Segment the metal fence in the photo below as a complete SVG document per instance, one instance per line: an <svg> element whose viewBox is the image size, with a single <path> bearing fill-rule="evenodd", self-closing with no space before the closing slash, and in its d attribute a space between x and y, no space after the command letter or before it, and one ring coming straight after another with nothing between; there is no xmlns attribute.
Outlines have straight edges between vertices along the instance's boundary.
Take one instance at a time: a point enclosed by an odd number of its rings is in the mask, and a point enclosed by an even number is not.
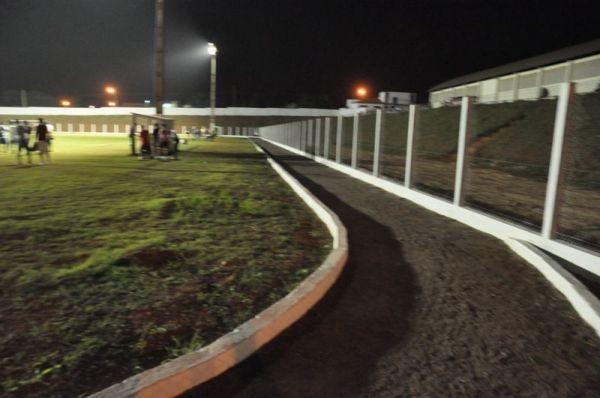
<svg viewBox="0 0 600 398"><path fill-rule="evenodd" d="M433 108L411 104L408 112L391 112L379 110L369 113L360 112L350 116L340 116L259 128L259 135L263 138L296 149L309 156L329 161L449 202L458 207L484 213L537 234L545 239L569 243L600 254L600 131L600 92L579 92L576 83L564 83L556 96L536 100L487 103L476 103L473 97L463 97L460 105Z"/></svg>

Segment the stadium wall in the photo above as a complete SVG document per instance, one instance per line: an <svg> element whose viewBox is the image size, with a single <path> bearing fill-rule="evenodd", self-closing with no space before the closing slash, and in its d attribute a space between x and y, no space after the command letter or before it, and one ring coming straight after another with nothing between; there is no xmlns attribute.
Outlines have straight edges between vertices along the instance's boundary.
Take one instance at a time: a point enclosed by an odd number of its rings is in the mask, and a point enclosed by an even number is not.
<svg viewBox="0 0 600 398"><path fill-rule="evenodd" d="M154 108L123 108L119 107L101 108L30 107L0 107L0 122L18 119L23 120L34 120L41 117L53 125L57 132L84 133L104 132L109 133L127 132L132 121L131 113L152 116L156 114ZM298 109L276 108L216 108L216 125L222 127L221 132L234 134L238 132L241 136L243 128L252 128L285 123L317 117L337 116L338 110L302 108ZM179 132L185 132L195 127L199 129L209 126L210 108L166 108L163 116L174 119L174 128Z"/></svg>

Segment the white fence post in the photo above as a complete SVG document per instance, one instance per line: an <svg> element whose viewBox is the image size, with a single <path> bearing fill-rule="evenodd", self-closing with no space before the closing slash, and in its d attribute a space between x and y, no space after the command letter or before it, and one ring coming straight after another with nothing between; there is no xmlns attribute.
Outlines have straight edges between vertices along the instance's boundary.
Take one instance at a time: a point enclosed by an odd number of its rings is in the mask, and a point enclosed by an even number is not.
<svg viewBox="0 0 600 398"><path fill-rule="evenodd" d="M106 124L102 124L102 131L103 133L107 133L108 131L108 125Z"/></svg>
<svg viewBox="0 0 600 398"><path fill-rule="evenodd" d="M114 126L114 128L113 132L116 133L120 132L119 131L119 126L118 124L114 124L113 128Z"/></svg>
<svg viewBox="0 0 600 398"><path fill-rule="evenodd" d="M315 146L314 155L316 156L320 156L321 150L321 119L319 118L315 120Z"/></svg>
<svg viewBox="0 0 600 398"><path fill-rule="evenodd" d="M310 148L314 145L313 138L313 124L314 124L312 119L311 119L307 121L307 138L306 151L311 151L312 149Z"/></svg>
<svg viewBox="0 0 600 398"><path fill-rule="evenodd" d="M325 117L325 122L324 143L324 147L323 156L325 159L329 159L330 141L330 134L331 120L328 116L326 119Z"/></svg>
<svg viewBox="0 0 600 398"><path fill-rule="evenodd" d="M544 209L542 229L542 237L549 239L553 238L556 230L561 202L558 199L561 182L562 179L561 166L564 142L564 138L569 127L569 108L574 99L575 88L573 83L563 83L560 88L554 127L552 146Z"/></svg>
<svg viewBox="0 0 600 398"><path fill-rule="evenodd" d="M341 150L342 120L342 115L340 115L339 114L337 123L336 140L336 159L334 160L338 163L341 163Z"/></svg>
<svg viewBox="0 0 600 398"><path fill-rule="evenodd" d="M456 161L456 169L454 191L454 204L457 206L462 206L464 197L464 191L463 187L464 183L465 167L466 143L467 138L470 132L469 129L469 120L472 112L472 97L466 96L462 98L460 119L459 128L458 145Z"/></svg>
<svg viewBox="0 0 600 398"><path fill-rule="evenodd" d="M381 141L382 119L383 112L380 108L376 112L375 133L374 142L374 146L373 169L373 176L379 176L380 153L381 147Z"/></svg>
<svg viewBox="0 0 600 398"><path fill-rule="evenodd" d="M415 127L416 111L416 105L409 105L409 115L407 135L407 139L405 171L405 187L410 188L412 181L413 148Z"/></svg>
<svg viewBox="0 0 600 398"><path fill-rule="evenodd" d="M358 148L358 140L359 118L359 114L355 113L353 117L353 129L352 144L352 148L351 167L353 168L357 168Z"/></svg>
<svg viewBox="0 0 600 398"><path fill-rule="evenodd" d="M91 124L90 130L92 133L96 133L96 124Z"/></svg>
<svg viewBox="0 0 600 398"><path fill-rule="evenodd" d="M57 123L56 126L56 130L57 132L61 132L63 131L62 129L62 125L61 123Z"/></svg>
<svg viewBox="0 0 600 398"><path fill-rule="evenodd" d="M68 123L67 126L68 132L71 133L73 132L73 125L72 123Z"/></svg>
<svg viewBox="0 0 600 398"><path fill-rule="evenodd" d="M300 149L301 151L306 152L307 129L307 123L306 121L302 121L301 124L301 132Z"/></svg>

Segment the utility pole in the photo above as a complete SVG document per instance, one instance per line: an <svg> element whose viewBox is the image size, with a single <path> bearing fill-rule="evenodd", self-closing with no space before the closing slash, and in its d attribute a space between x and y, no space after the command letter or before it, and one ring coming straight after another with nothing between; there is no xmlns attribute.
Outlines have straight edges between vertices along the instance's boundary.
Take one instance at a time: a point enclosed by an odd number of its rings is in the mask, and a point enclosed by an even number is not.
<svg viewBox="0 0 600 398"><path fill-rule="evenodd" d="M155 15L156 16L155 23L155 78L154 83L155 97L156 115L163 115L163 104L164 98L165 78L164 73L165 69L164 52L165 52L164 45L164 0L156 0Z"/></svg>
<svg viewBox="0 0 600 398"><path fill-rule="evenodd" d="M28 107L27 92L26 90L22 89L20 93L21 95L21 106L24 107Z"/></svg>

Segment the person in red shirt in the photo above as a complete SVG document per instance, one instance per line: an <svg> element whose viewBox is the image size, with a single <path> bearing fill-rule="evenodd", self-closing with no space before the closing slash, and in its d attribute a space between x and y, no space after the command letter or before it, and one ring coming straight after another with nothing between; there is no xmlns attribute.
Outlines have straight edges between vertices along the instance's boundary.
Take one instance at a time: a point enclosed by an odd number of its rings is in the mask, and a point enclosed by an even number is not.
<svg viewBox="0 0 600 398"><path fill-rule="evenodd" d="M162 129L160 133L160 141L161 155L168 155L169 149L169 139L170 133L168 129L166 124L162 124Z"/></svg>
<svg viewBox="0 0 600 398"><path fill-rule="evenodd" d="M142 157L149 157L151 156L150 135L148 130L143 126L141 126L140 138L141 142L141 153Z"/></svg>

